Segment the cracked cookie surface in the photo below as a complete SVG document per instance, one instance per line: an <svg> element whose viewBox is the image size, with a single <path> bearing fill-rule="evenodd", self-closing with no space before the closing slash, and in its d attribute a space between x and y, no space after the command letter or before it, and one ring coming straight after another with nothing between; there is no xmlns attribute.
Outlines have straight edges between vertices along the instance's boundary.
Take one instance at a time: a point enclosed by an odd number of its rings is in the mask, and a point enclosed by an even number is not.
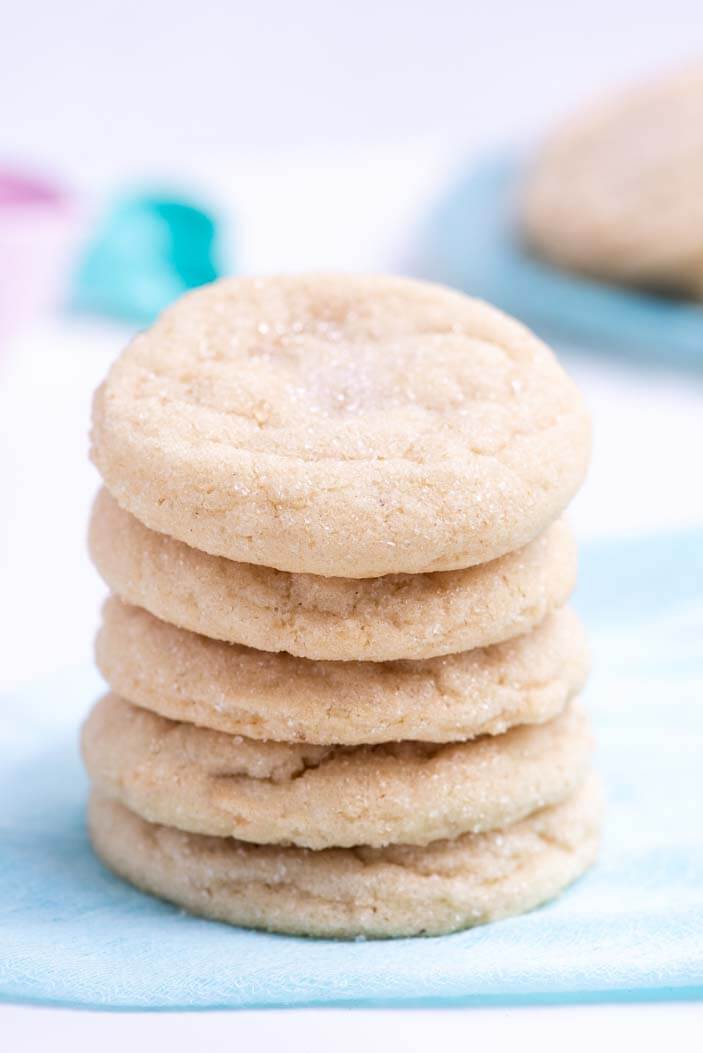
<svg viewBox="0 0 703 1053"><path fill-rule="evenodd" d="M453 841L439 841L422 848L398 845L385 848L327 849L322 852L258 845L188 833L144 821L119 803L94 793L90 801L89 822L94 849L107 865L140 888L171 901L193 913L247 927L307 935L337 938L438 935L526 911L552 898L585 871L596 859L600 833L602 805L598 782L592 777L563 802L543 809L502 830L462 836Z"/></svg>
<svg viewBox="0 0 703 1053"><path fill-rule="evenodd" d="M151 530L117 504L104 488L96 497L91 520L89 540L92 558L108 586L126 601L146 609L162 620L209 637L269 651L281 651L313 659L383 661L402 658L424 658L482 647L525 633L566 600L574 587L577 567L576 547L569 527L560 519L525 547L488 563L461 570L357 580L286 572L209 555L167 536Z"/></svg>
<svg viewBox="0 0 703 1053"><path fill-rule="evenodd" d="M582 399L549 350L525 328L489 306L438 286L398 278L342 275L306 275L263 279L230 279L196 290L165 311L150 330L137 336L114 365L94 401L92 456L114 498L146 525L214 555L288 571L356 578L457 569L488 561L527 544L556 519L582 482L589 456L590 430Z"/></svg>
<svg viewBox="0 0 703 1053"><path fill-rule="evenodd" d="M258 741L174 722L109 694L94 707L83 728L82 747L86 768L96 788L148 820L194 832L263 843L293 844L315 849L332 846L418 844L496 828L518 820L541 807L563 800L584 779L593 748L586 714L575 704L546 724L514 728L502 735L447 745L406 741L369 746L343 747Z"/></svg>
<svg viewBox="0 0 703 1053"><path fill-rule="evenodd" d="M96 664L114 692L127 700L169 718L255 739L352 745L404 739L445 742L467 739L484 734L499 734L516 724L540 723L557 715L584 685L589 668L584 630L575 613L565 607L553 613L531 632L501 644L433 659L389 662L320 662L214 641L160 621L143 610L110 597L103 608L103 623L96 641Z"/></svg>

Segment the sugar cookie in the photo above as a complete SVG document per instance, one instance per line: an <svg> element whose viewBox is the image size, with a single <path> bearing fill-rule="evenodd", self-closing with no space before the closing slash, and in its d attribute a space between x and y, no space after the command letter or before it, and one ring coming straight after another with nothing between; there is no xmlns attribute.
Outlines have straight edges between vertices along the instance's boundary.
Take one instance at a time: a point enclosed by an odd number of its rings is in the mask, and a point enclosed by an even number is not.
<svg viewBox="0 0 703 1053"><path fill-rule="evenodd" d="M98 667L114 692L129 701L169 718L252 738L296 742L353 745L403 739L442 742L461 740L484 734L500 734L515 724L540 723L557 715L584 684L588 670L588 653L583 629L575 613L565 608L555 612L532 632L502 644L434 659L380 663L318 662L221 643L174 627L113 597L107 601L95 648Z"/></svg>
<svg viewBox="0 0 703 1053"><path fill-rule="evenodd" d="M237 925L303 935L340 938L438 935L527 911L552 898L595 862L600 834L602 804L599 783L592 777L563 803L545 808L503 830L463 836L453 841L441 841L422 848L396 845L384 848L328 849L319 853L292 847L264 846L188 833L146 822L117 802L93 793L89 814L90 832L96 852L111 869L142 889L169 900L197 914Z"/></svg>
<svg viewBox="0 0 703 1053"><path fill-rule="evenodd" d="M583 480L589 456L589 423L580 395L547 347L522 326L488 305L441 287L406 279L343 275L310 275L261 279L233 278L198 289L164 312L152 328L136 337L112 368L94 401L92 456L109 490L121 505L150 527L212 554L287 571L356 578L457 569L491 560L530 542L560 514Z"/></svg>
<svg viewBox="0 0 703 1053"><path fill-rule="evenodd" d="M605 279L684 292L703 298L703 99L703 63L669 77L634 89L595 105L571 119L547 141L528 177L522 205L522 223L527 238L537 251L563 267Z"/></svg>
<svg viewBox="0 0 703 1053"><path fill-rule="evenodd" d="M559 520L521 550L465 570L418 575L393 575L372 579L333 578L286 572L211 556L146 527L126 511L103 489L97 496L91 520L89 541L92 558L108 586L125 600L146 609L163 620L212 638L314 659L384 661L401 658L423 658L483 647L528 631L568 598L576 579L577 562L575 541L567 525Z"/></svg>
<svg viewBox="0 0 703 1053"><path fill-rule="evenodd" d="M593 748L585 713L575 704L547 724L513 728L503 735L454 744L405 742L353 747L318 746L252 740L171 721L109 694L94 707L84 727L82 742L85 765L94 784L105 795L116 798L145 819L194 832L263 843L294 844L315 849L332 846L418 844L507 825L544 806L564 799L585 776Z"/></svg>

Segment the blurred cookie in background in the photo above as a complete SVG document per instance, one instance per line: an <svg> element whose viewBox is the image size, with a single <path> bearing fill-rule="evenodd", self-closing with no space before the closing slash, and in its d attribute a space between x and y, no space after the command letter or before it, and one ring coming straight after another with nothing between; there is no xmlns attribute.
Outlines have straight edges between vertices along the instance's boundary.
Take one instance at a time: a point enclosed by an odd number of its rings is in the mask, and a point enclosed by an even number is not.
<svg viewBox="0 0 703 1053"><path fill-rule="evenodd" d="M703 299L703 59L699 64L597 103L571 118L547 140L532 165L522 194L520 223L525 240L534 251L558 266L600 279Z"/></svg>

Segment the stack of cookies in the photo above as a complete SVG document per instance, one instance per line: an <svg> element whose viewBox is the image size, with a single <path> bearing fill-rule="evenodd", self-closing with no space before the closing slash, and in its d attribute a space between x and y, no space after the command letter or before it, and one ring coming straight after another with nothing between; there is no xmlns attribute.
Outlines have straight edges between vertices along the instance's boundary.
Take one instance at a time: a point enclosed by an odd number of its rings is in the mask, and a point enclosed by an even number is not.
<svg viewBox="0 0 703 1053"><path fill-rule="evenodd" d="M526 910L551 898L589 867L597 851L601 801L590 768L592 739L576 699L587 675L583 629L566 603L577 572L574 542L561 514L583 479L589 454L589 424L580 397L548 349L522 326L488 306L437 286L389 277L315 276L221 281L184 297L126 349L95 396L92 455L105 483L94 508L89 540L94 563L111 589L97 643L97 662L112 692L96 704L83 730L83 754L93 785L89 823L95 849L108 866L138 886L197 913L245 926L321 936L350 937L443 933Z"/></svg>

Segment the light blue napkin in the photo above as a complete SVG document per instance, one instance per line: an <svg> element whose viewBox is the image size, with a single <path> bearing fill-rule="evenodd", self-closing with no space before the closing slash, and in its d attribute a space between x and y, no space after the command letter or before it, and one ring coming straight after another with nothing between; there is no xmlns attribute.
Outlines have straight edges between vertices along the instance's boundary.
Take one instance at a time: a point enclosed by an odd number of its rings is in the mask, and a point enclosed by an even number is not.
<svg viewBox="0 0 703 1053"><path fill-rule="evenodd" d="M0 724L0 997L17 1002L148 1009L311 1005L430 1005L558 1002L589 1000L690 998L703 996L703 531L638 540L595 543L583 555L578 603L591 629L596 667L587 694L600 744L598 763L606 779L610 807L601 863L557 901L528 915L444 938L348 943L308 940L248 932L194 918L136 891L106 871L93 857L86 839L83 814L86 786L76 751L76 704L87 708L98 688L97 676L86 669L1 700Z"/></svg>
<svg viewBox="0 0 703 1053"><path fill-rule="evenodd" d="M592 281L554 268L525 252L516 231L515 214L523 167L517 157L488 158L460 177L440 201L421 236L419 270L422 275L457 287L491 302L519 318L544 337L571 341L598 351L613 351L627 357L648 360L657 364L703 368L703 306L690 301L670 299Z"/></svg>

